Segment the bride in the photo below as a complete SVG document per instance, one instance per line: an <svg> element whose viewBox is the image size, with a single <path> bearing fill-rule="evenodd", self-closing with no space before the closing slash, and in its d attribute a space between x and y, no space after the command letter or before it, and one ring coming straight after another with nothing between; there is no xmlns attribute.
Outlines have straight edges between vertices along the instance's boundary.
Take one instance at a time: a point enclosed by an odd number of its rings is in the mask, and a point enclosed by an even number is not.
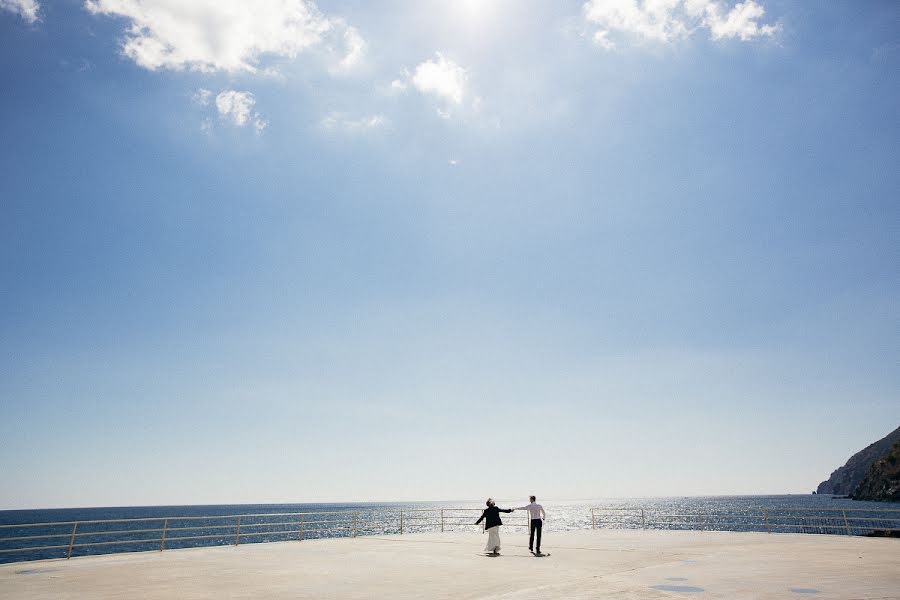
<svg viewBox="0 0 900 600"><path fill-rule="evenodd" d="M484 519L485 523L485 528L489 535L485 552L496 555L499 554L501 545L499 533L499 529L502 524L499 512L509 513L513 512L513 509L499 509L492 498L488 498L486 502L487 507L475 524L480 524Z"/></svg>

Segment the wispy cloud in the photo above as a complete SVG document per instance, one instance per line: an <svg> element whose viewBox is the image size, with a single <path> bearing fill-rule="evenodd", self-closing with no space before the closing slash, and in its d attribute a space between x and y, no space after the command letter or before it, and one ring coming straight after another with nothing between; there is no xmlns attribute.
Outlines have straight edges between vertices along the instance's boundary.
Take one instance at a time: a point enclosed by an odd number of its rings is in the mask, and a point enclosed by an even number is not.
<svg viewBox="0 0 900 600"><path fill-rule="evenodd" d="M268 126L268 122L263 119L258 112L253 111L256 101L255 96L250 92L246 91L226 90L216 95L215 105L220 117L238 127L244 127L250 122L257 131L261 132Z"/></svg>
<svg viewBox="0 0 900 600"><path fill-rule="evenodd" d="M194 104L201 107L207 107L212 104L219 117L219 120L240 128L251 125L259 134L268 127L268 121L264 119L260 113L254 110L256 103L255 95L248 91L226 90L221 92L213 97L213 91L201 87L192 95L191 99ZM214 120L208 116L202 121L201 130L207 133L212 132Z"/></svg>
<svg viewBox="0 0 900 600"><path fill-rule="evenodd" d="M744 42L757 37L773 36L778 30L778 26L769 24L759 24L758 20L764 16L766 9L752 0L736 4L730 11L723 13L725 9L721 3L708 1L703 3L705 14L704 24L710 29L712 39L719 39L738 38Z"/></svg>
<svg viewBox="0 0 900 600"><path fill-rule="evenodd" d="M402 78L395 79L391 82L389 90L390 93L401 93L405 91L408 87L408 81L410 76L408 71L404 68Z"/></svg>
<svg viewBox="0 0 900 600"><path fill-rule="evenodd" d="M737 3L731 9L722 0L588 0L583 7L585 19L598 28L593 37L595 43L608 50L616 47L613 35L629 35L642 39L663 42L671 42L689 37L699 31L706 30L712 39L738 39L746 41L756 38L773 36L778 30L778 25L760 23L765 13L764 7L752 0Z"/></svg>
<svg viewBox="0 0 900 600"><path fill-rule="evenodd" d="M123 53L140 66L152 70L159 69L264 73L272 71L260 63L267 57L293 58L302 52L318 45L332 36L340 40L339 46L347 48L341 63L344 69L357 63L365 50L365 42L359 32L339 18L330 18L322 14L314 4L306 0L193 0L189 3L175 0L144 1L140 0L85 0L85 8L93 14L123 17L131 23L122 46Z"/></svg>
<svg viewBox="0 0 900 600"><path fill-rule="evenodd" d="M213 94L211 90L200 88L192 96L192 102L200 106L206 106L208 105Z"/></svg>
<svg viewBox="0 0 900 600"><path fill-rule="evenodd" d="M342 39L344 46L344 54L339 63L340 68L346 70L352 69L361 62L366 53L367 47L367 42L356 28L346 25L342 23L343 30Z"/></svg>
<svg viewBox="0 0 900 600"><path fill-rule="evenodd" d="M40 4L35 0L0 0L0 9L14 13L18 15L29 24L37 22L40 18Z"/></svg>
<svg viewBox="0 0 900 600"><path fill-rule="evenodd" d="M384 127L387 122L386 118L380 114L376 114L359 117L351 117L344 113L337 111L332 111L325 116L321 122L322 127L329 130L337 130L349 133L363 133Z"/></svg>

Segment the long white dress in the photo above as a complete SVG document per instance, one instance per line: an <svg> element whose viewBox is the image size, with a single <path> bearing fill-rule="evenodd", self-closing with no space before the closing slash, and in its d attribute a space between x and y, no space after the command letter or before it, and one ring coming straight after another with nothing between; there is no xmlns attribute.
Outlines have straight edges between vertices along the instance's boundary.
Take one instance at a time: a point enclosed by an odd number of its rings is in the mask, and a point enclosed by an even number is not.
<svg viewBox="0 0 900 600"><path fill-rule="evenodd" d="M495 552L499 552L501 544L499 532L500 526L498 525L487 529L488 535L488 539L485 551L489 553Z"/></svg>

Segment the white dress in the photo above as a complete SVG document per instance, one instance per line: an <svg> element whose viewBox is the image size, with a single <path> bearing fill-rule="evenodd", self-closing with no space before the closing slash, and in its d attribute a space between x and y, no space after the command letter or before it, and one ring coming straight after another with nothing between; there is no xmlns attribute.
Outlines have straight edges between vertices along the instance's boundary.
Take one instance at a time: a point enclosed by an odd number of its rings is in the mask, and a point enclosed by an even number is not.
<svg viewBox="0 0 900 600"><path fill-rule="evenodd" d="M495 552L499 552L501 545L499 531L501 526L497 525L486 530L488 533L488 539L485 551L489 553Z"/></svg>

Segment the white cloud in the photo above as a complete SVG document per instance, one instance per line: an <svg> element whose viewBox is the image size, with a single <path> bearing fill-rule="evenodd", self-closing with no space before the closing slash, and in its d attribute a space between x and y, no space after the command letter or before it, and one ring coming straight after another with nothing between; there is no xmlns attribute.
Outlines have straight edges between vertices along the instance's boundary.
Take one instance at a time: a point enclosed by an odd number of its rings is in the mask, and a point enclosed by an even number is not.
<svg viewBox="0 0 900 600"><path fill-rule="evenodd" d="M439 118L446 120L461 118L472 121L483 118L484 99L473 91L469 83L470 74L468 70L440 52L435 52L434 58L422 61L411 72L404 67L400 78L394 79L384 91L387 95L397 95L413 90L426 97L432 99L432 107Z"/></svg>
<svg viewBox="0 0 900 600"><path fill-rule="evenodd" d="M757 22L765 13L764 8L751 0L737 4L724 18L720 16L720 5L713 3L707 4L707 23L710 29L713 39L736 38L746 41L758 36L773 36L777 31L777 26L771 25L761 25Z"/></svg>
<svg viewBox="0 0 900 600"><path fill-rule="evenodd" d="M590 0L583 6L587 20L600 26L601 37L605 38L609 31L624 31L648 38L665 41L682 36L686 30L684 23L675 17L674 12L681 0Z"/></svg>
<svg viewBox="0 0 900 600"><path fill-rule="evenodd" d="M307 0L130 0L85 0L86 9L94 14L123 17L129 20L130 26L123 44L123 53L142 67L152 70L160 69L268 73L272 68L261 67L260 62L266 57L294 58L303 51L320 44L329 36L341 36L348 51L341 65L350 66L358 62L365 48L365 42L359 33L340 19L331 19L321 14L315 4Z"/></svg>
<svg viewBox="0 0 900 600"><path fill-rule="evenodd" d="M346 53L339 63L340 67L346 69L350 69L357 65L362 59L365 54L367 45L366 42L358 30L350 26L345 26L343 35L343 39L346 50Z"/></svg>
<svg viewBox="0 0 900 600"><path fill-rule="evenodd" d="M253 94L249 92L242 92L233 90L230 90L219 93L216 97L215 104L220 115L233 121L236 126L244 126L250 118L252 109L256 102Z"/></svg>
<svg viewBox="0 0 900 600"><path fill-rule="evenodd" d="M402 70L402 75L400 78L392 80L389 87L386 91L387 93L392 95L396 94L403 93L408 89L411 76L408 70L404 67Z"/></svg>
<svg viewBox="0 0 900 600"><path fill-rule="evenodd" d="M468 76L466 70L451 59L445 57L438 52L435 59L422 62L415 69L411 78L412 85L420 92L426 94L431 94L457 105L461 104L464 96L466 83Z"/></svg>
<svg viewBox="0 0 900 600"><path fill-rule="evenodd" d="M588 0L583 7L586 20L600 28L594 35L594 42L606 49L613 49L615 42L609 38L610 33L628 34L653 41L670 42L689 37L701 29L707 29L711 38L716 40L734 38L746 41L754 38L774 35L779 30L776 25L760 24L759 20L765 15L765 9L753 0L740 1L729 10L723 0Z"/></svg>
<svg viewBox="0 0 900 600"><path fill-rule="evenodd" d="M387 121L384 116L379 114L356 117L351 117L342 112L332 111L322 119L321 124L323 128L331 130L339 130L350 133L361 133L384 127Z"/></svg>
<svg viewBox="0 0 900 600"><path fill-rule="evenodd" d="M215 99L215 105L220 117L230 122L237 127L243 127L251 122L259 134L268 126L268 122L263 119L258 112L253 111L256 101L255 97L251 92L245 91L227 90L218 94Z"/></svg>
<svg viewBox="0 0 900 600"><path fill-rule="evenodd" d="M605 30L596 31L593 37L593 40L597 45L606 50L611 50L615 49L615 43L608 38L609 31Z"/></svg>
<svg viewBox="0 0 900 600"><path fill-rule="evenodd" d="M8 11L17 14L29 24L33 24L39 20L39 16L40 6L36 0L0 0L0 10Z"/></svg>
<svg viewBox="0 0 900 600"><path fill-rule="evenodd" d="M192 96L192 101L196 104L200 106L207 106L209 103L212 96L212 91L208 90L209 89L199 88Z"/></svg>

